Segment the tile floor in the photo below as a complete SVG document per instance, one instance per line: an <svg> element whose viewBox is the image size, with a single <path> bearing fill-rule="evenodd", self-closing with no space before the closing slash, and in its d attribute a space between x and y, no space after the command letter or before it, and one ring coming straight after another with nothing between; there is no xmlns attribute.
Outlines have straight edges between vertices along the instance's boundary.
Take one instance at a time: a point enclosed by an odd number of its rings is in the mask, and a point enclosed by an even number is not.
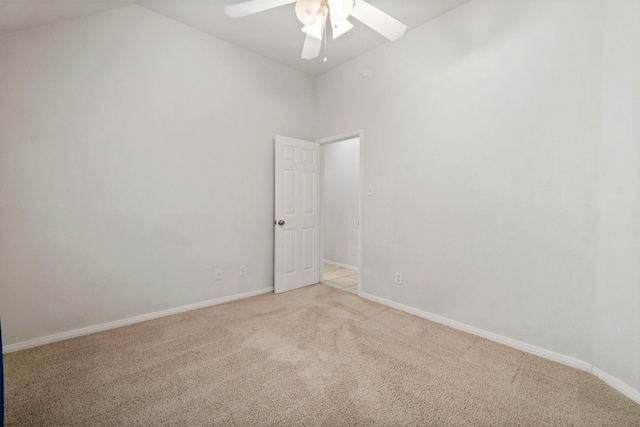
<svg viewBox="0 0 640 427"><path fill-rule="evenodd" d="M355 294L357 294L358 278L358 272L336 266L332 264L324 263L324 269L323 284Z"/></svg>

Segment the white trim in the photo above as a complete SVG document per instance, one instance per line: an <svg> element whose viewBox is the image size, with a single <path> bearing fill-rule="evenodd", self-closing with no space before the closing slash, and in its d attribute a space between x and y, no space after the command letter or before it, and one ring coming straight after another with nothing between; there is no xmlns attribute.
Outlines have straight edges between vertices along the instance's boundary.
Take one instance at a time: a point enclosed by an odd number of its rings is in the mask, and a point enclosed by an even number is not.
<svg viewBox="0 0 640 427"><path fill-rule="evenodd" d="M610 386L626 396L635 402L640 404L640 392L617 378L605 372L594 365L592 372L594 375L602 380Z"/></svg>
<svg viewBox="0 0 640 427"><path fill-rule="evenodd" d="M353 131L347 132L329 137L318 139L315 142L321 145L325 145L328 144L356 138L362 138L363 134L363 130L357 130Z"/></svg>
<svg viewBox="0 0 640 427"><path fill-rule="evenodd" d="M358 270L362 269L364 248L362 243L363 237L362 233L364 222L363 211L363 207L365 200L365 164L364 160L365 156L364 134L364 130L360 129L343 133L338 135L317 139L315 142L321 145L321 199L320 203L321 215L320 229L321 241L320 261L322 261L324 256L324 229L323 227L324 213L324 145L355 138L359 138L359 210L358 217L359 221L358 234L358 250L357 254L358 260ZM357 288L359 296L362 287L362 276L359 276ZM320 279L324 278L321 272Z"/></svg>
<svg viewBox="0 0 640 427"><path fill-rule="evenodd" d="M469 325L437 315L366 293L360 293L359 296L384 305L418 316L452 328L466 332L515 348L519 350L588 372L592 372L593 367L590 363L522 342Z"/></svg>
<svg viewBox="0 0 640 427"><path fill-rule="evenodd" d="M77 337L130 325L158 318L207 307L268 293L273 291L273 287L270 286L251 291L192 304L169 309L101 324L60 333L16 343L2 346L2 353L8 353L35 347L72 338Z"/></svg>
<svg viewBox="0 0 640 427"><path fill-rule="evenodd" d="M356 271L358 271L358 267L340 263L333 261L325 259L324 258L324 263L330 264L335 266L351 270Z"/></svg>
<svg viewBox="0 0 640 427"><path fill-rule="evenodd" d="M450 319L379 297L369 294L360 292L358 295L363 298L421 317L449 327L476 335L549 360L591 373L602 380L611 387L637 403L640 403L640 391L635 389L621 380L607 373L596 366L590 363L522 342Z"/></svg>

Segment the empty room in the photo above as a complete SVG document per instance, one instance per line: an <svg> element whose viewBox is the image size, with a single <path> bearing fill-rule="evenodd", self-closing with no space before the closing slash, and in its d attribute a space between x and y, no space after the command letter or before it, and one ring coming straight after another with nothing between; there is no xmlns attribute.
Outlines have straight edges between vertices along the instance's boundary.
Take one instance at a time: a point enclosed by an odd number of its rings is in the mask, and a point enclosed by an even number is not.
<svg viewBox="0 0 640 427"><path fill-rule="evenodd" d="M640 426L640 0L0 0L0 310L2 353L1 417L7 426Z"/></svg>

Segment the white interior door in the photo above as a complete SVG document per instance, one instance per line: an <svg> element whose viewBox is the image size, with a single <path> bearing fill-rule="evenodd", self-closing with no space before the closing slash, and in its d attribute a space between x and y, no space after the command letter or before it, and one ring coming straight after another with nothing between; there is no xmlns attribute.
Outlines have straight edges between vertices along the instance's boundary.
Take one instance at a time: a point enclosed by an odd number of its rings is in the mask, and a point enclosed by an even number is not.
<svg viewBox="0 0 640 427"><path fill-rule="evenodd" d="M321 267L319 263L320 189L320 144L276 135L275 142L274 170L275 174L274 205L275 211L274 284L275 292L279 293L320 282Z"/></svg>

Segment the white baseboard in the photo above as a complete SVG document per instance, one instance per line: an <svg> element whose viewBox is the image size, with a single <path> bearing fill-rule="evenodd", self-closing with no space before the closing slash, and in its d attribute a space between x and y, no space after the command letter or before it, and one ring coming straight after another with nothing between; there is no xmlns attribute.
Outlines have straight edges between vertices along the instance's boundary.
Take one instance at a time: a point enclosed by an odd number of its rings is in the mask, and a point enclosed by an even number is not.
<svg viewBox="0 0 640 427"><path fill-rule="evenodd" d="M426 319L449 327L476 335L540 357L591 373L602 380L613 388L636 402L640 404L640 392L617 378L610 375L590 363L522 342L487 331L412 307L405 305L369 294L360 292L358 296Z"/></svg>
<svg viewBox="0 0 640 427"><path fill-rule="evenodd" d="M358 294L364 298L435 322L459 330L497 342L537 356L541 357L572 367L588 372L592 372L592 364L529 344L525 343L506 337L475 327L434 314L415 308L369 294L363 293Z"/></svg>
<svg viewBox="0 0 640 427"><path fill-rule="evenodd" d="M325 259L324 262L325 263L331 264L339 267L355 271L358 271L358 267L357 266L353 266Z"/></svg>
<svg viewBox="0 0 640 427"><path fill-rule="evenodd" d="M158 318L207 307L268 293L273 291L273 287L265 287L257 290L242 293L178 307L133 317L78 329L7 345L2 346L2 353L8 353L35 347L72 338L112 329Z"/></svg>
<svg viewBox="0 0 640 427"><path fill-rule="evenodd" d="M602 380L610 386L626 396L640 405L640 392L617 378L607 373L595 366L594 365L592 371L594 375Z"/></svg>

